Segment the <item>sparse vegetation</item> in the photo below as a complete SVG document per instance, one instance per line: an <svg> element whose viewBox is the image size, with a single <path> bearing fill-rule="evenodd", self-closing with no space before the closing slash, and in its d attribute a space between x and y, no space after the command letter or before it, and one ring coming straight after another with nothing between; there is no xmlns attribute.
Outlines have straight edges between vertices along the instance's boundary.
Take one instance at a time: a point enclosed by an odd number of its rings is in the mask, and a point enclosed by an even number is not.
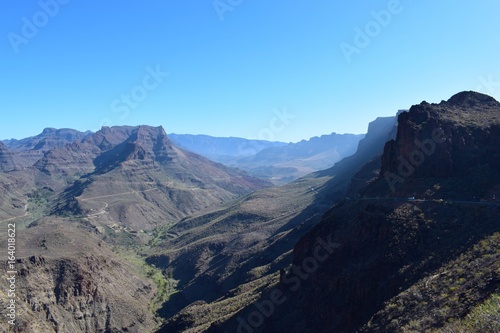
<svg viewBox="0 0 500 333"><path fill-rule="evenodd" d="M154 300L151 301L149 308L151 312L156 313L164 302L168 300L171 295L177 292L176 289L177 281L172 278L171 272L166 272L166 274L160 269L151 265L147 264L143 256L141 256L136 252L125 247L114 246L113 248L115 252L137 267L140 274L154 281L157 288L157 292Z"/></svg>
<svg viewBox="0 0 500 333"><path fill-rule="evenodd" d="M495 333L500 332L500 294L494 294L484 302L474 307L470 313L469 313L462 319L452 321L452 323L445 325L445 327L435 330L434 333Z"/></svg>
<svg viewBox="0 0 500 333"><path fill-rule="evenodd" d="M389 322L385 329L392 329L396 332L420 332L417 328L426 329L443 326L434 333L453 333L498 332L494 330L473 330L472 322L479 326L481 322L489 322L490 318L499 318L492 316L499 307L498 285L496 294L492 295L490 300L482 304L483 298L489 288L495 288L491 281L500 271L500 231L479 241L473 246L461 254L455 259L442 266L438 271L431 274L390 300L376 316L384 318L379 324ZM367 332L375 324L371 322L365 326ZM393 325L392 321L398 319L398 325ZM471 304L476 305L471 312Z"/></svg>

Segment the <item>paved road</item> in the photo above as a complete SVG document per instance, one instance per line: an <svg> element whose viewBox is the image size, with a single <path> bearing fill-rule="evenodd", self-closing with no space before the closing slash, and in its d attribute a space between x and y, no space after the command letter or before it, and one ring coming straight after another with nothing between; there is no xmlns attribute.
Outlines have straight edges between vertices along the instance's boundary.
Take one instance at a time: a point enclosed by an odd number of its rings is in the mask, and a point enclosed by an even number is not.
<svg viewBox="0 0 500 333"><path fill-rule="evenodd" d="M465 204L484 205L495 206L500 206L500 202L477 201L458 200L440 199L430 199L432 200L425 199L421 199L399 198L368 198L360 198L355 200L366 201L388 201L411 202L433 202L444 203Z"/></svg>

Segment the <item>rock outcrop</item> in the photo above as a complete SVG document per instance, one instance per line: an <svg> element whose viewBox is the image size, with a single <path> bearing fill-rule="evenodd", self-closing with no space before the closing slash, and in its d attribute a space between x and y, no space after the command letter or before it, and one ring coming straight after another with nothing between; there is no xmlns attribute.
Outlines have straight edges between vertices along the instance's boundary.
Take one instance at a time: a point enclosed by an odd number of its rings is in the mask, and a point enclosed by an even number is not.
<svg viewBox="0 0 500 333"><path fill-rule="evenodd" d="M500 103L489 96L472 92L462 92L438 104L421 103L412 107L408 113L403 113L399 118L398 134L396 140L392 140L386 145L382 163L381 173L391 172L403 176L407 174L417 177L450 177L467 175L473 169L487 164L492 168L498 168L500 164L500 157L498 148L500 144L500 122L499 115Z"/></svg>

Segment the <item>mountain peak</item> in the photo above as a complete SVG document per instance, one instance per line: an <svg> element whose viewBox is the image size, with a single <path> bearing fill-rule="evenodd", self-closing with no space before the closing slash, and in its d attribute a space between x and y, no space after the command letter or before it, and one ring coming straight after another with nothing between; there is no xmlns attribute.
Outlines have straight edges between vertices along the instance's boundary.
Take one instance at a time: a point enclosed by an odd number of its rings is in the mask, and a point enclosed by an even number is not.
<svg viewBox="0 0 500 333"><path fill-rule="evenodd" d="M162 126L155 127L146 125L141 125L136 127L138 135L151 136L162 138L168 137L165 131Z"/></svg>
<svg viewBox="0 0 500 333"><path fill-rule="evenodd" d="M474 106L478 104L486 104L499 105L499 102L492 97L484 94L472 91L464 91L454 95L445 103L452 106L465 107L469 107Z"/></svg>
<svg viewBox="0 0 500 333"><path fill-rule="evenodd" d="M408 172L408 177L413 176L422 178L439 177L447 178L454 177L466 177L474 167L483 166L487 168L498 166L498 146L500 146L500 103L490 96L472 91L458 93L448 100L437 104L423 103L413 106L408 113L401 114L398 118L398 124L397 137L395 141L389 141L386 145L382 159L382 168L381 175L391 172L395 174L403 174L403 158L407 160L424 153L426 148L422 149L422 142L434 147L426 153L425 158L415 160L407 167L413 171Z"/></svg>
<svg viewBox="0 0 500 333"><path fill-rule="evenodd" d="M58 130L57 129L50 127L46 128L44 128L42 132L42 134L47 134L54 133Z"/></svg>

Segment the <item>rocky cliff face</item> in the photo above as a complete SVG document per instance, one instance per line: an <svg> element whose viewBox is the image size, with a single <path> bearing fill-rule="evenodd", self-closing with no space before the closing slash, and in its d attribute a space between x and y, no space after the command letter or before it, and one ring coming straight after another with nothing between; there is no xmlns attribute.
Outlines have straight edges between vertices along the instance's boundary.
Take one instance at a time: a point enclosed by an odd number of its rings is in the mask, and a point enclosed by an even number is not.
<svg viewBox="0 0 500 333"><path fill-rule="evenodd" d="M498 149L500 145L500 121L498 113L500 104L491 97L477 93L469 92L462 92L445 101L438 104L431 104L424 102L411 108L410 112L404 113L399 117L397 138L386 145L382 163L381 173L391 172L401 176L426 177L446 177L463 176L469 173L471 169L488 164L492 168L497 168L500 164Z"/></svg>
<svg viewBox="0 0 500 333"><path fill-rule="evenodd" d="M472 92L463 92L440 104L421 103L399 116L397 138L386 145L381 161L381 172L379 177L358 192L358 198L343 201L326 213L322 221L302 238L295 247L293 267L282 275L281 284L277 287L288 301L275 308L269 319L262 317L264 322L251 329L256 332L355 332L364 325L363 332L401 332L418 322L420 332L442 325L452 316L462 317L467 310L462 303L475 304L499 288L498 268L490 262L479 275L477 265L473 278L478 280L458 292L454 286L460 282L459 276L478 259L466 255L467 249L489 243L489 236L499 231L500 207L491 194L500 189L498 127L500 123L500 104L490 97ZM411 308L421 303L415 296L415 304L397 303L399 316L391 318L399 322L387 325L387 312L374 316L377 311L391 307L391 298L411 292L420 295L430 294L425 312L412 314ZM431 293L428 282L445 273L449 278L442 285L446 290L435 289ZM403 157L413 169L401 167ZM494 258L498 254L491 246L488 251ZM416 200L400 197L410 193ZM421 323L417 316L426 316ZM387 326L381 325L383 316Z"/></svg>
<svg viewBox="0 0 500 333"><path fill-rule="evenodd" d="M162 223L174 223L189 214L212 205L227 201L261 188L268 187L270 183L250 176L243 172L223 166L193 153L182 150L172 144L162 127L139 126L135 127L120 126L118 127L104 127L99 131L83 140L47 152L35 165L48 182L58 181L65 186L69 185L61 195L54 212L58 214L69 211L90 216L98 223L104 223L110 227L114 223L123 224L135 230L150 229Z"/></svg>

